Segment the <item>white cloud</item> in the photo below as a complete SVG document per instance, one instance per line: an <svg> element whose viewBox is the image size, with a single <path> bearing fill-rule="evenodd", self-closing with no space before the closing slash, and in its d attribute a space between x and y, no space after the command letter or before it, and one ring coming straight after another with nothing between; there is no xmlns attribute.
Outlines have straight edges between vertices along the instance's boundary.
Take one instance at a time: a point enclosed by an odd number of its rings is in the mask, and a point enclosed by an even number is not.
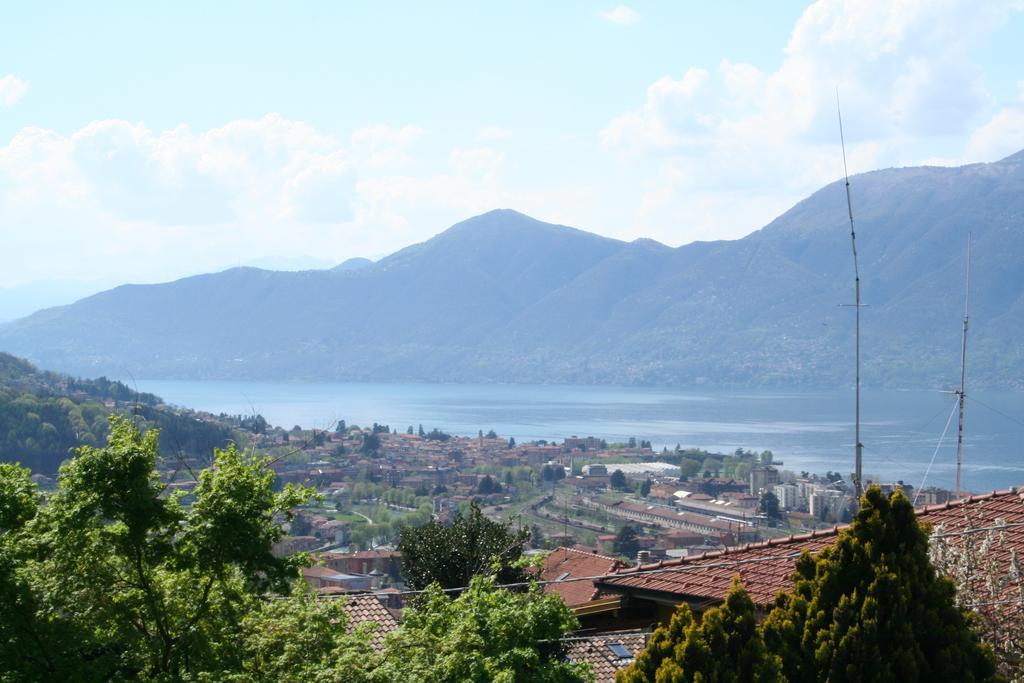
<svg viewBox="0 0 1024 683"><path fill-rule="evenodd" d="M636 23L641 18L636 10L628 6L620 5L609 10L600 12L599 16L608 22L623 25L628 25Z"/></svg>
<svg viewBox="0 0 1024 683"><path fill-rule="evenodd" d="M450 153L447 168L425 176L395 175L370 178L360 182L358 188L360 199L359 220L367 225L386 225L393 234L402 235L406 243L419 240L459 220L497 207L514 205L514 200L501 181L500 170L504 160L504 153L488 148L457 148Z"/></svg>
<svg viewBox="0 0 1024 683"><path fill-rule="evenodd" d="M1002 107L984 124L974 131L967 144L967 158L974 160L994 161L1024 149L1024 81L1019 81L1017 99Z"/></svg>
<svg viewBox="0 0 1024 683"><path fill-rule="evenodd" d="M511 130L495 125L489 125L480 129L477 134L477 140L480 142L491 142L509 138L512 134Z"/></svg>
<svg viewBox="0 0 1024 683"><path fill-rule="evenodd" d="M28 89L28 83L10 74L0 78L0 105L6 107L10 107L16 104L24 95Z"/></svg>
<svg viewBox="0 0 1024 683"><path fill-rule="evenodd" d="M350 139L353 155L362 162L377 167L389 167L406 165L411 161L407 151L422 135L424 131L420 126L408 125L396 128L383 124L373 124L359 129L353 132Z"/></svg>
<svg viewBox="0 0 1024 683"><path fill-rule="evenodd" d="M599 134L604 146L640 163L650 174L648 191L634 220L638 227L718 220L718 236L739 236L772 218L777 202L740 201L740 196L763 196L768 187L782 201L796 200L839 175L835 90L841 94L852 172L880 166L915 163L934 154L927 147L957 138L966 139L992 105L981 71L971 60L971 50L1024 4L1019 0L997 0L980 6L967 0L821 0L809 6L794 27L778 69L766 73L752 65L723 60L713 71L692 66L680 77L666 76L649 85L643 104L614 118ZM997 141L1019 132L1020 110L1015 104L1004 109L975 134L971 144L978 150L1001 146ZM680 226L680 234L693 229Z"/></svg>
<svg viewBox="0 0 1024 683"><path fill-rule="evenodd" d="M116 273L124 279L150 281L176 277L267 256L283 258L308 255L312 245L322 245L321 256L337 258L385 253L422 239L465 217L499 206L521 206L505 189L501 175L505 153L485 146L458 147L437 163L412 153L424 130L416 126L369 125L353 132L346 141L301 122L270 114L258 119L234 121L202 132L183 126L160 131L122 120L95 121L69 135L40 128L24 128L0 149L0 219L6 245L16 253L49 255L6 264L0 285L52 276L81 277L98 271Z"/></svg>

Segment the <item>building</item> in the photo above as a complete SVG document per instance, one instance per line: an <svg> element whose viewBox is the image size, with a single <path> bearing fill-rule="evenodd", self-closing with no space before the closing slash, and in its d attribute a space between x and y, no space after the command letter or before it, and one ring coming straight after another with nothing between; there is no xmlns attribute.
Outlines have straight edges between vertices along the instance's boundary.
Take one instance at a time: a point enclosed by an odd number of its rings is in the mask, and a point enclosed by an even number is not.
<svg viewBox="0 0 1024 683"><path fill-rule="evenodd" d="M599 593L592 580L577 580L581 578L607 574L629 565L616 558L574 548L560 547L553 550L546 556L539 576L540 580L552 582L544 586L545 593L554 593L560 595L569 607L576 607L588 603L598 597Z"/></svg>
<svg viewBox="0 0 1024 683"><path fill-rule="evenodd" d="M753 467L750 472L750 495L760 496L763 491L772 489L775 485L779 483L779 474L777 469L769 465L758 465Z"/></svg>
<svg viewBox="0 0 1024 683"><path fill-rule="evenodd" d="M607 471L612 474L617 470L622 471L629 481L640 481L654 477L670 477L677 480L681 473L680 467L671 463L657 462L639 462L635 463L606 463Z"/></svg>
<svg viewBox="0 0 1024 683"><path fill-rule="evenodd" d="M590 436L583 438L573 436L564 440L563 447L568 450L598 451L602 449L602 443L600 439Z"/></svg>
<svg viewBox="0 0 1024 683"><path fill-rule="evenodd" d="M620 500L610 504L584 497L580 500L585 506L593 508L619 518L668 529L674 528L691 530L716 538L735 538L741 542L754 541L757 537L757 527L750 523L712 517L702 514L676 510L670 507L654 505L645 505L624 500Z"/></svg>
<svg viewBox="0 0 1024 683"><path fill-rule="evenodd" d="M778 499L780 508L787 511L798 510L802 508L801 501L800 490L795 484L777 484L772 489L774 494Z"/></svg>
<svg viewBox="0 0 1024 683"><path fill-rule="evenodd" d="M847 506L847 495L842 491L831 489L819 489L811 494L809 502L809 511L812 517L822 520L830 520L835 521L839 520Z"/></svg>
<svg viewBox="0 0 1024 683"><path fill-rule="evenodd" d="M284 557L299 552L306 552L314 549L322 544L321 540L314 536L285 536L279 541L273 544L271 551L275 557Z"/></svg>
<svg viewBox="0 0 1024 683"><path fill-rule="evenodd" d="M351 592L368 591L372 588L373 578L366 575L348 574L339 572L328 567L316 566L302 569L303 577L311 587L321 591L325 589L335 589L344 592Z"/></svg>
<svg viewBox="0 0 1024 683"><path fill-rule="evenodd" d="M375 549L348 553L334 552L325 552L318 555L316 559L328 568L340 573L358 574L369 575L376 569L396 582L400 578L401 564L401 553L395 550L381 549Z"/></svg>
<svg viewBox="0 0 1024 683"><path fill-rule="evenodd" d="M674 493L674 507L679 510L708 516L714 518L730 521L755 527L759 521L755 510L745 505L738 505L727 500L714 499L704 494L696 494L681 490Z"/></svg>
<svg viewBox="0 0 1024 683"><path fill-rule="evenodd" d="M618 570L617 575L596 581L599 588L619 593L623 599L621 627L658 623L667 624L677 605L684 602L700 612L724 601L734 577L738 576L754 603L763 611L769 610L779 591L790 589L796 560L802 551L817 552L834 543L842 527L835 527L743 546ZM1007 567L1013 557L1024 557L1024 489L1015 488L917 509L918 521L942 529L944 533L955 533L966 528L979 529L1001 527L1002 542L990 552L996 561ZM1002 590L1007 594L1020 589L1020 583L1009 582Z"/></svg>

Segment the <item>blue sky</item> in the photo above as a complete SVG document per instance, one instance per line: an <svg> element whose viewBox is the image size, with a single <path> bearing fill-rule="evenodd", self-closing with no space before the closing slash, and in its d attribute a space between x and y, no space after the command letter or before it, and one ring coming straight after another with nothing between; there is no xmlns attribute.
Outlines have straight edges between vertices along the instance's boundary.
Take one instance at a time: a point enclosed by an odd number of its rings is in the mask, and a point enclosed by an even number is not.
<svg viewBox="0 0 1024 683"><path fill-rule="evenodd" d="M736 238L756 229L840 173L833 97L837 86L843 98L853 172L894 165L991 161L1024 147L1024 2L994 0L978 6L956 0L831 0L814 3L424 3L21 3L0 8L0 229L7 252L0 288L48 278L156 281L269 257L339 260L353 256L378 256L432 235L460 219L500 206L619 238L652 237L675 246L698 239Z"/></svg>

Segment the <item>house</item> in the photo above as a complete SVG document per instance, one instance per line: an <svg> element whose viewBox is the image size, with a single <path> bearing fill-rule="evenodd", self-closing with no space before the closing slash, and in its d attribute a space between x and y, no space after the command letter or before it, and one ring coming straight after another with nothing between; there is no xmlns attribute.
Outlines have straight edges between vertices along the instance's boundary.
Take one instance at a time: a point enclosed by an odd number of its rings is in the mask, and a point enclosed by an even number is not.
<svg viewBox="0 0 1024 683"><path fill-rule="evenodd" d="M310 586L322 592L346 592L367 591L372 588L373 577L366 575L342 573L328 567L316 566L303 568L302 573L303 577Z"/></svg>
<svg viewBox="0 0 1024 683"><path fill-rule="evenodd" d="M401 553L395 550L381 549L375 549L348 553L336 552L326 552L318 555L317 560L321 562L327 567L340 573L361 574L369 575L376 569L396 581L400 578L401 564Z"/></svg>
<svg viewBox="0 0 1024 683"><path fill-rule="evenodd" d="M585 604L596 598L599 592L592 581L578 581L580 577L600 576L629 565L617 558L568 547L559 547L547 554L539 576L540 580L551 582L544 586L545 593L555 593L561 596L568 606L573 607Z"/></svg>
<svg viewBox="0 0 1024 683"><path fill-rule="evenodd" d="M804 550L813 553L832 545L842 527L835 527L733 548L616 570L615 575L596 581L598 589L616 593L622 597L621 627L667 623L678 604L686 602L697 612L723 602L734 577L738 576L754 603L763 611L767 611L779 591L790 589L796 561ZM1024 557L1024 489L1013 488L921 508L917 512L920 524L941 528L944 533L956 533L965 529L999 528L1002 541L989 551L997 562L1008 566L1013 556ZM1019 589L1019 584L1010 582L1005 588L1007 592Z"/></svg>
<svg viewBox="0 0 1024 683"><path fill-rule="evenodd" d="M271 553L276 557L284 557L299 552L309 551L314 549L322 544L320 540L314 536L286 536L272 545Z"/></svg>

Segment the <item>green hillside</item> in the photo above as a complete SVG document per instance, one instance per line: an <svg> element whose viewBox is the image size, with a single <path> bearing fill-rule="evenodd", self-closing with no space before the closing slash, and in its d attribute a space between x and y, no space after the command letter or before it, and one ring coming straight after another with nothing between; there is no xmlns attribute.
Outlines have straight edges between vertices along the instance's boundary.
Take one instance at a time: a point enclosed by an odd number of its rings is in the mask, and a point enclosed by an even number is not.
<svg viewBox="0 0 1024 683"><path fill-rule="evenodd" d="M73 449L83 445L98 446L105 443L111 414L116 411L133 415L142 429L157 428L161 430L162 452L171 457L199 458L204 462L210 458L215 447L224 447L229 441L238 441L242 436L228 423L200 418L189 410L169 408L151 394L137 394L124 384L106 379L84 380L56 373L40 371L28 362L5 353L0 353L0 461L18 462L36 472L53 474Z"/></svg>

